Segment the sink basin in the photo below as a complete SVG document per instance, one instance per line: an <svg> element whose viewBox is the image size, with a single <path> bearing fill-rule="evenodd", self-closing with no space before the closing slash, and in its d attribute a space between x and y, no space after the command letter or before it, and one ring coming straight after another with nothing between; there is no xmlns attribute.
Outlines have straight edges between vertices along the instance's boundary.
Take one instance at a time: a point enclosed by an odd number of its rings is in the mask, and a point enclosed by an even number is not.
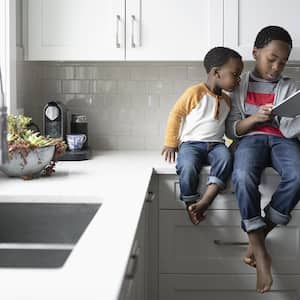
<svg viewBox="0 0 300 300"><path fill-rule="evenodd" d="M16 203L8 202L7 203L0 203L0 267L19 268L54 268L61 267L65 262L83 233L101 205L100 203L44 203L40 202Z"/></svg>

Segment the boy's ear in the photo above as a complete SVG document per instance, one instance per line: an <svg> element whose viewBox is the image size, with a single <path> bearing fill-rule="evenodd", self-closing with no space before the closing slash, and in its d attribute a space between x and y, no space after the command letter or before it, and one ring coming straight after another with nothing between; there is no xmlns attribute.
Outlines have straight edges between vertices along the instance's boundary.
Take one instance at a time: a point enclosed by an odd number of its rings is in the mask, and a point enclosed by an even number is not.
<svg viewBox="0 0 300 300"><path fill-rule="evenodd" d="M220 76L220 72L219 74L220 69L217 67L213 67L211 70L212 75L218 78L219 80Z"/></svg>
<svg viewBox="0 0 300 300"><path fill-rule="evenodd" d="M257 58L258 50L255 46L252 51L253 58L256 60Z"/></svg>

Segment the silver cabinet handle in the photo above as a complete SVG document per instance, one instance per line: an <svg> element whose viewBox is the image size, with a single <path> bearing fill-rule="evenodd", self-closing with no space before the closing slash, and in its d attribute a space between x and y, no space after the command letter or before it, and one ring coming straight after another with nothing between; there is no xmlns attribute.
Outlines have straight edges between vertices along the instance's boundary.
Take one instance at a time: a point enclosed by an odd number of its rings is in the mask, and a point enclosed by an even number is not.
<svg viewBox="0 0 300 300"><path fill-rule="evenodd" d="M127 269L126 271L126 275L125 275L127 279L133 279L136 273L138 261L138 258L140 254L140 248L137 240L135 240L130 257L128 263Z"/></svg>
<svg viewBox="0 0 300 300"><path fill-rule="evenodd" d="M131 15L131 47L134 48L136 47L136 44L134 38L134 24L136 20L136 19L135 15Z"/></svg>
<svg viewBox="0 0 300 300"><path fill-rule="evenodd" d="M145 202L150 203L152 203L156 196L156 194L150 191L149 191L145 200Z"/></svg>
<svg viewBox="0 0 300 300"><path fill-rule="evenodd" d="M218 240L214 240L214 244L220 246L247 246L250 244L247 242L234 242L226 241Z"/></svg>
<svg viewBox="0 0 300 300"><path fill-rule="evenodd" d="M132 297L132 294L131 294L133 286L134 280L134 278L129 278L131 279L127 279L127 286L124 297L121 297L121 299L132 299L128 297Z"/></svg>
<svg viewBox="0 0 300 300"><path fill-rule="evenodd" d="M116 15L116 48L120 48L121 46L119 40L119 29L120 19L121 21L120 15Z"/></svg>

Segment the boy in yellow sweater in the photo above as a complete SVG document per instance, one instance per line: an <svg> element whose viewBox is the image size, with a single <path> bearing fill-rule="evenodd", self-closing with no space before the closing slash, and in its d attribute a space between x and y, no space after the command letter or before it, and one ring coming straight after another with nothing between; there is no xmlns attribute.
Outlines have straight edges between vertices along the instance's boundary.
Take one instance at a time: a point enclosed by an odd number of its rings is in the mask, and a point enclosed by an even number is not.
<svg viewBox="0 0 300 300"><path fill-rule="evenodd" d="M176 152L178 151L176 170L179 176L181 195L181 200L185 202L188 214L193 224L198 225L205 217L205 212L217 195L219 191L225 187L226 182L232 171L232 160L231 155L224 143L225 121L229 113L231 105L229 97L222 90L232 92L239 83L243 65L241 56L233 50L225 47L215 47L208 52L204 59L204 64L207 74L207 78L206 82L188 88L178 100L169 114L166 131L165 144L162 153L166 161L175 162ZM198 191L199 174L203 165L211 165L211 169L207 184L207 189L201 197Z"/></svg>

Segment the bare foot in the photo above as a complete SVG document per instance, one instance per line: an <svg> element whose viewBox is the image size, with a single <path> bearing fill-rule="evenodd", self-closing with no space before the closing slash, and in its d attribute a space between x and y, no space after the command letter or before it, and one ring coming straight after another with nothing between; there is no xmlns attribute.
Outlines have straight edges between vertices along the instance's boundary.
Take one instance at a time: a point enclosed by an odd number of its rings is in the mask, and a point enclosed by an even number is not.
<svg viewBox="0 0 300 300"><path fill-rule="evenodd" d="M271 259L270 255L266 252L262 251L264 252L261 252L257 253L256 258L256 265L257 281L257 285L256 287L258 292L263 293L264 293L270 290L273 282L271 271Z"/></svg>
<svg viewBox="0 0 300 300"><path fill-rule="evenodd" d="M255 268L256 266L256 261L253 249L251 246L252 245L249 245L244 257L243 260L244 263L249 265L250 266ZM267 220L267 225L265 229L264 227L264 238L266 238L266 237L270 231L272 231L276 226L276 225Z"/></svg>
<svg viewBox="0 0 300 300"><path fill-rule="evenodd" d="M256 260L251 245L249 245L245 255L243 259L243 262L248 265L255 268L256 266Z"/></svg>
<svg viewBox="0 0 300 300"><path fill-rule="evenodd" d="M200 222L205 219L205 213L208 208L209 204L207 202L200 200L199 201L192 204L188 207L189 213Z"/></svg>
<svg viewBox="0 0 300 300"><path fill-rule="evenodd" d="M195 212L192 208L192 206L196 205L199 202L193 201L189 201L191 202L186 202L186 209L188 213L189 217L191 221L194 225L198 225L201 221L205 219L205 215L199 212Z"/></svg>

